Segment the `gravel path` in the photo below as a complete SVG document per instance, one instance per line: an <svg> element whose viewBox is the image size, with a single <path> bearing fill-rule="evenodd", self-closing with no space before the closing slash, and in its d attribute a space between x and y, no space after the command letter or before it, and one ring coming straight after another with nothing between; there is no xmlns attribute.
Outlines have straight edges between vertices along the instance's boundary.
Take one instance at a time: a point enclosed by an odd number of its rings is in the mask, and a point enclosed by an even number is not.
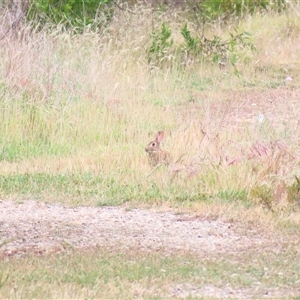
<svg viewBox="0 0 300 300"><path fill-rule="evenodd" d="M11 201L0 201L0 256L9 256L22 255L27 253L44 254L63 251L68 248L83 249L95 247L111 247L117 250L139 249L143 251L162 251L172 253L179 251L190 251L201 255L227 253L246 250L250 247L260 246L263 242L260 237L239 235L230 224L217 220L205 220L185 214L178 215L168 212L157 212L153 210L135 209L130 210L120 207L81 207L71 208L56 204L48 204L32 201L26 201L22 203L18 203Z"/></svg>

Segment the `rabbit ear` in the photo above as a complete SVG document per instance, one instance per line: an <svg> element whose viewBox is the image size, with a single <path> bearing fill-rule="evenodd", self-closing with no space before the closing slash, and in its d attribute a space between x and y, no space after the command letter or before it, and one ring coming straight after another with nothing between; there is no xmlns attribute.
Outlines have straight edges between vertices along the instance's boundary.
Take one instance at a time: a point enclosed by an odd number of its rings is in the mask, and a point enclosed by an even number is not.
<svg viewBox="0 0 300 300"><path fill-rule="evenodd" d="M159 143L163 140L164 136L164 132L162 131L158 131L157 136L156 138L158 143Z"/></svg>

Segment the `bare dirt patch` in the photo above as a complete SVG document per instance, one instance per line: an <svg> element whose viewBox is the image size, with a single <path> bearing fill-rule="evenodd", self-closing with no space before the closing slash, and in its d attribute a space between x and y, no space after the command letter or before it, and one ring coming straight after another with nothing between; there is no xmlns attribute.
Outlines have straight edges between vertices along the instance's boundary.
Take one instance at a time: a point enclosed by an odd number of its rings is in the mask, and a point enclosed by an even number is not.
<svg viewBox="0 0 300 300"><path fill-rule="evenodd" d="M171 212L158 212L154 210L134 209L130 210L120 207L68 207L58 204L48 204L32 201L26 201L22 203L18 203L11 201L0 201L0 255L9 256L22 255L27 253L44 254L63 251L68 248L81 249L97 247L111 247L117 251L136 249L143 251L159 251L171 253L175 253L179 251L192 252L202 256L227 253L243 252L250 248L265 247L271 243L270 239L254 230L242 233L240 229L233 224L227 223L220 220L208 220L186 214L175 214Z"/></svg>

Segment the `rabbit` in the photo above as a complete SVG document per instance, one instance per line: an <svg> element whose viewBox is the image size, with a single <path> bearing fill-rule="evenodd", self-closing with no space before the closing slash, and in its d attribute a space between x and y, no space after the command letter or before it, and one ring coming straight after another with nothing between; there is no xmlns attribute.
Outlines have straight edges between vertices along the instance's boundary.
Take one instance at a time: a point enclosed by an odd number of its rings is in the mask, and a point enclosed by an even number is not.
<svg viewBox="0 0 300 300"><path fill-rule="evenodd" d="M164 137L164 132L162 131L158 131L157 135L155 140L150 142L145 149L145 150L148 154L149 160L151 166L156 166L163 163L164 164L169 165L171 158L169 152L165 151L160 148L160 144Z"/></svg>

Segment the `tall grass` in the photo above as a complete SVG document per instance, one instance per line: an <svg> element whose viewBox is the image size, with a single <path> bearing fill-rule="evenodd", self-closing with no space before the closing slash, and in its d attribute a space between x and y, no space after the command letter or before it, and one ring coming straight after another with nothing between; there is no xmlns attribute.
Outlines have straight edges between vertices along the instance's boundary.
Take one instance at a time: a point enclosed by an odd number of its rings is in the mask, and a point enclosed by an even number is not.
<svg viewBox="0 0 300 300"><path fill-rule="evenodd" d="M249 31L258 52L248 53L247 58L239 60L235 66L228 65L222 68L205 60L185 67L176 67L171 60L161 68L148 64L147 52L151 44L151 32L160 28L162 22L169 23L176 45L181 43L180 29L184 21L184 15L167 13L155 14L150 9L138 7L136 11L118 13L105 30L74 35L49 26L38 32L32 26L24 24L17 36L8 36L1 41L0 84L0 139L1 197L33 197L47 199L76 199L76 203L120 204L126 201L159 202L164 201L179 202L208 200L215 198L225 201L240 200L248 205L253 200L249 192L264 183L272 189L284 180L286 193L295 176L299 176L299 130L297 121L298 99L300 91L298 83L300 47L299 38L300 23L296 10L280 15L275 14L255 15L233 23L238 32ZM149 166L144 148L159 130L165 130L166 136L163 147L170 151L176 163L169 167L161 166L153 170ZM205 27L206 36L218 35L226 38L233 29L233 25L217 24ZM277 202L286 201L283 194ZM293 81L286 81L287 76L292 77ZM261 154L256 147L264 149Z"/></svg>

